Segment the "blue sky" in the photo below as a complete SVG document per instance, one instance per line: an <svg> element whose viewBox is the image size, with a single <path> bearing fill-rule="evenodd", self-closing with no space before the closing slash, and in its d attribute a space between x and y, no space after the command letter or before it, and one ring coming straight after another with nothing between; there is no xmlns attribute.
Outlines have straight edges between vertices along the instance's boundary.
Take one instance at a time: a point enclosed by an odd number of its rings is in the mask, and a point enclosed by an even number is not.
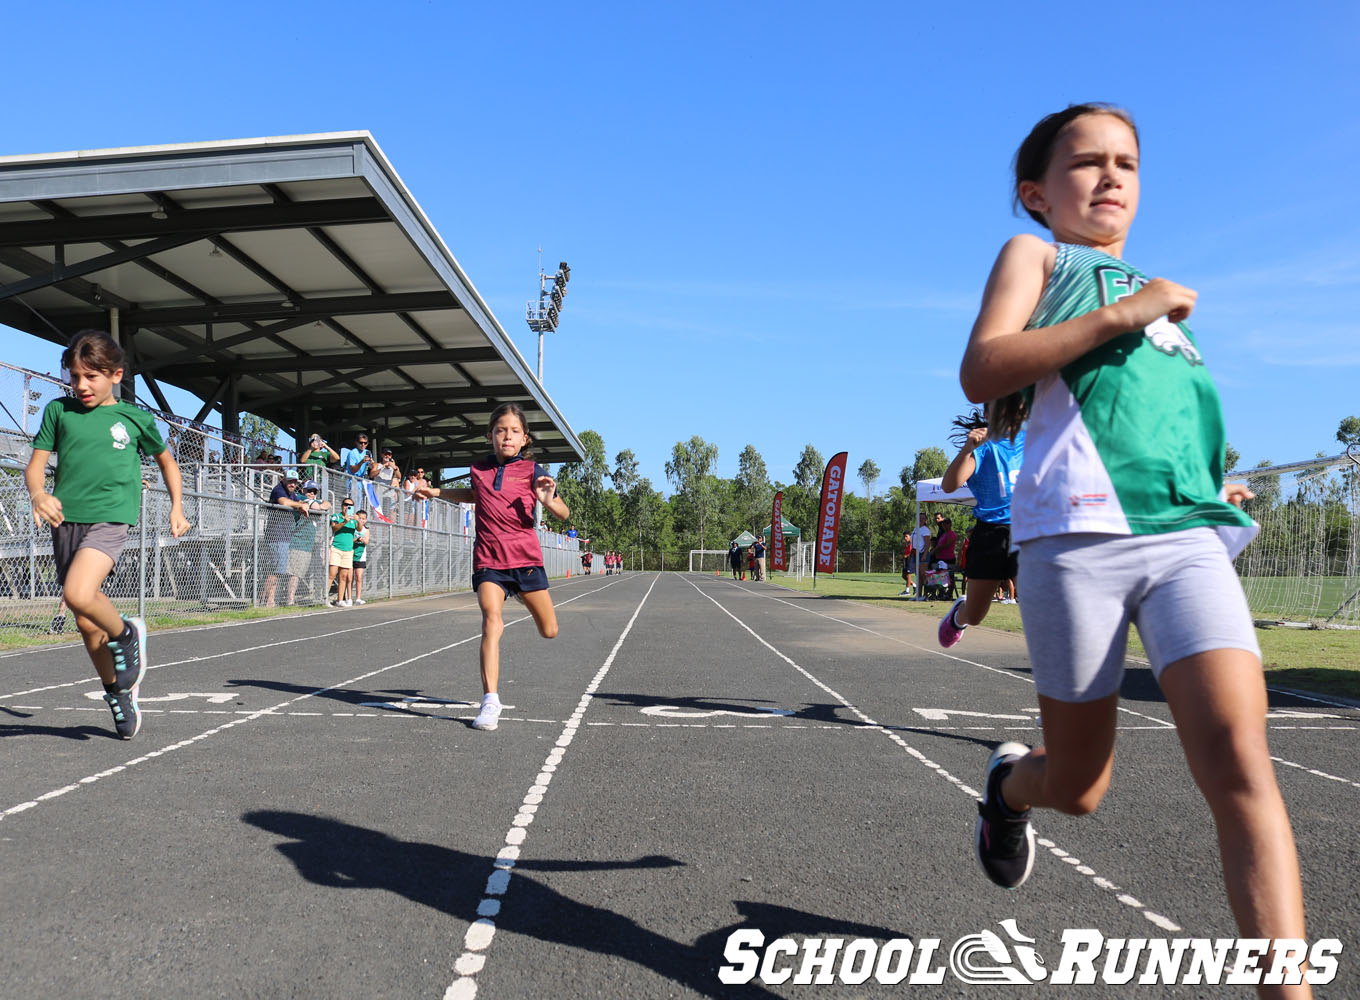
<svg viewBox="0 0 1360 1000"><path fill-rule="evenodd" d="M548 267L565 258L574 269L561 327L545 344L545 386L575 429L601 433L609 455L630 447L658 489L672 445L696 434L720 446L718 473L731 476L746 443L761 451L772 477L787 481L805 443L880 465L884 490L921 447L946 444L949 420L964 407L956 369L989 267L1004 239L1034 226L1010 214L1008 164L1016 146L1038 117L1076 101L1109 100L1132 109L1143 135L1143 198L1126 259L1200 292L1191 324L1222 393L1229 439L1247 464L1337 453L1336 424L1360 410L1360 222L1355 179L1360 153L1360 7L1353 3L1207 5L785 3L593 4L351 3L95 4L78 0L11 11L7 73L15 84L0 153L15 154L354 129L370 130L532 367L537 339L523 324L524 301L537 294L538 247ZM0 358L44 371L57 367L52 346L7 332Z"/></svg>

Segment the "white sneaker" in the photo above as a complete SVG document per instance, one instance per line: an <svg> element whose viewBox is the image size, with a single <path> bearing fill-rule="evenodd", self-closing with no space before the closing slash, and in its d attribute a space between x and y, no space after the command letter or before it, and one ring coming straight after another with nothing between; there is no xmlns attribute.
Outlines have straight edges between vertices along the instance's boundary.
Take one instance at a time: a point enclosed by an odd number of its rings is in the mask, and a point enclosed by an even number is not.
<svg viewBox="0 0 1360 1000"><path fill-rule="evenodd" d="M347 608L352 606L352 601L348 599L337 602L337 606Z"/></svg>
<svg viewBox="0 0 1360 1000"><path fill-rule="evenodd" d="M353 604L360 606L367 604L363 599L355 599Z"/></svg>
<svg viewBox="0 0 1360 1000"><path fill-rule="evenodd" d="M488 694L483 697L478 715L472 722L472 728L487 731L496 730L502 707L496 694Z"/></svg>

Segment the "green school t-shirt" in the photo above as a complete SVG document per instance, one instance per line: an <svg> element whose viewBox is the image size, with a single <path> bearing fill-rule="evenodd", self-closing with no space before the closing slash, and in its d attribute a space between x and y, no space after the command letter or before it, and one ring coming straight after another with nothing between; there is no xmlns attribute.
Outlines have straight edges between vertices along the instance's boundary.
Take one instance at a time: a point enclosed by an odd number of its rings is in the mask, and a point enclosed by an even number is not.
<svg viewBox="0 0 1360 1000"><path fill-rule="evenodd" d="M49 401L43 412L40 428L33 442L33 449L56 453L59 457L53 494L61 503L65 520L84 524L107 523L135 524L139 513L142 474L139 454L158 455L167 448L158 431L152 414L124 402L87 408L71 397Z"/></svg>
<svg viewBox="0 0 1360 1000"><path fill-rule="evenodd" d="M330 519L331 523L340 525L340 529L334 532L332 539L332 546L339 551L353 552L354 546L354 538L357 527L357 520L353 518L346 518L341 514L333 514Z"/></svg>

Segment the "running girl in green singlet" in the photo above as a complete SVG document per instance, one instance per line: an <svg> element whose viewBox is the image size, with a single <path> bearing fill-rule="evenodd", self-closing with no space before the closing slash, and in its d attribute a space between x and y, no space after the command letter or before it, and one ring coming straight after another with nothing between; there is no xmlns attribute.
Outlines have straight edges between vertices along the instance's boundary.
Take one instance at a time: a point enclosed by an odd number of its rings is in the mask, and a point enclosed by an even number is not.
<svg viewBox="0 0 1360 1000"><path fill-rule="evenodd" d="M1190 769L1214 816L1230 906L1244 938L1304 939L1304 911L1296 848L1266 742L1266 689L1254 629L1230 560L1255 530L1240 508L1247 488L1221 482L1225 441L1218 395L1186 323L1197 293L1166 279L1147 277L1121 259L1139 199L1139 140L1129 115L1107 105L1077 105L1047 117L1036 126L1017 152L1015 198L1055 241L1019 234L1004 246L992 271L960 370L964 393L974 402L990 401L989 426L996 436L1014 436L1026 421L1025 457L1012 498L1012 540L1018 546L1023 618L1042 718L1044 746L1003 743L990 759L974 840L979 860L993 882L1014 889L1028 877L1035 857L1029 810L1040 806L1079 816L1095 809L1111 781L1117 706L1129 623L1136 624L1173 716ZM1311 996L1307 983L1259 986L1262 996Z"/></svg>

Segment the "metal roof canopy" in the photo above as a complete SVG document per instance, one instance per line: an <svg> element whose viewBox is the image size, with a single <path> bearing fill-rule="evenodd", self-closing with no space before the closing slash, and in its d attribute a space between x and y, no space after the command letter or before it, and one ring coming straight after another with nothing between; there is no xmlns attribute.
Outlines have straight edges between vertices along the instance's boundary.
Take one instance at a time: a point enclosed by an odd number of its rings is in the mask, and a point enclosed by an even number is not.
<svg viewBox="0 0 1360 1000"><path fill-rule="evenodd" d="M129 354L130 367L167 411L159 381L179 386L206 401L196 420L219 408L225 430L235 431L239 412L257 413L299 436L322 431L338 451L360 429L371 430L377 443L432 468L462 467L486 453L485 428L492 409L506 400L523 405L539 462L579 461L582 445L368 132L335 133L0 158L0 322L62 345L82 328L110 329Z"/></svg>

